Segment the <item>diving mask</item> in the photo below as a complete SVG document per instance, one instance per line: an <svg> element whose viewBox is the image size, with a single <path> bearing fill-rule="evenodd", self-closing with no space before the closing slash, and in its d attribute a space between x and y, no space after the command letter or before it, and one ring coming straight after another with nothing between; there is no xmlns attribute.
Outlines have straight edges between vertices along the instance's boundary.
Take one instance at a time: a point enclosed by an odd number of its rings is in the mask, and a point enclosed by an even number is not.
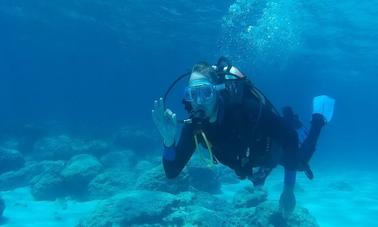
<svg viewBox="0 0 378 227"><path fill-rule="evenodd" d="M223 89L218 85L214 85L207 81L200 81L195 83L191 84L185 88L185 95L184 97L186 101L202 105L211 103L216 97L217 93L217 91Z"/></svg>

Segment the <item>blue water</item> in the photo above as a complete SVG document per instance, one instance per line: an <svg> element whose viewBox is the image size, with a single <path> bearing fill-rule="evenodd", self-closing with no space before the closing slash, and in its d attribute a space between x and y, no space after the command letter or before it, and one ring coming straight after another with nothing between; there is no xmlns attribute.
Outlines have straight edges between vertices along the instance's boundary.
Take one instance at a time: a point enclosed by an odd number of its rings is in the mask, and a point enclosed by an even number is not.
<svg viewBox="0 0 378 227"><path fill-rule="evenodd" d="M212 63L221 55L228 56L270 99L279 108L285 105L291 105L306 123L310 119L312 97L325 94L337 99L334 117L321 136L316 157L320 169L334 163L347 169L362 169L376 172L378 128L378 77L378 1L334 0L228 0L160 1L80 0L76 1L18 0L2 0L0 4L0 126L1 138L22 133L24 125L57 125L67 131L88 135L110 134L120 126L131 125L153 129L150 113L154 99L162 96L172 80L189 69L195 63L203 59ZM179 112L182 107L178 100L174 100L169 105Z"/></svg>

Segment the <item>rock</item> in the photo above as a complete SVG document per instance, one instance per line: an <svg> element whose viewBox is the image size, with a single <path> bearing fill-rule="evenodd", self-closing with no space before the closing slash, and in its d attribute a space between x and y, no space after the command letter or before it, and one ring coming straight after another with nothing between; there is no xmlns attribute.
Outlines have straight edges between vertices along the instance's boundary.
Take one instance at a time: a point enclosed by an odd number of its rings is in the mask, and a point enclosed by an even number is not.
<svg viewBox="0 0 378 227"><path fill-rule="evenodd" d="M234 209L229 202L225 200L206 192L199 192L201 191L194 192L186 191L188 192L184 192L177 194L176 193L176 197L179 201L179 206L181 207L194 206L198 206L212 210L216 211L218 213L225 212L229 213L229 211Z"/></svg>
<svg viewBox="0 0 378 227"><path fill-rule="evenodd" d="M87 217L81 220L77 226L80 227L103 226L144 226L142 225L150 226L159 225L162 219L169 215L177 205L178 202L174 195L168 193L147 191L142 190L140 191L129 191L129 192L120 194L106 201L95 210Z"/></svg>
<svg viewBox="0 0 378 227"><path fill-rule="evenodd" d="M61 176L63 177L64 184L66 188L75 194L75 192L80 193L84 192L87 188L88 183L97 175L100 173L103 168L102 164L97 160L94 156L86 154L82 154L72 157L61 172Z"/></svg>
<svg viewBox="0 0 378 227"><path fill-rule="evenodd" d="M100 158L101 163L102 163L105 168L126 168L130 167L131 163L131 158L130 158L132 155L130 151L118 151L114 152L111 152L106 154Z"/></svg>
<svg viewBox="0 0 378 227"><path fill-rule="evenodd" d="M54 200L64 195L64 188L63 181L60 174L64 167L64 161L47 161L40 163L42 170L41 172L30 180L31 192L35 200Z"/></svg>
<svg viewBox="0 0 378 227"><path fill-rule="evenodd" d="M185 169L177 178L173 179L168 179L165 175L162 165L160 165L152 169L148 170L141 174L139 178L137 179L135 187L136 189L167 192L174 194L177 194L181 192L188 191L190 188L190 184L188 175Z"/></svg>
<svg viewBox="0 0 378 227"><path fill-rule="evenodd" d="M133 175L126 171L122 169L111 169L98 175L89 183L88 188L88 195L89 199L103 199L111 197L121 192L130 188L135 183Z"/></svg>
<svg viewBox="0 0 378 227"><path fill-rule="evenodd" d="M44 135L46 131L45 128L36 125L30 124L25 124L23 125L19 124L15 125L7 125L10 127L3 127L6 125L2 125L2 132L0 138L0 147L4 147L12 149L17 150L24 155L30 153L33 149L34 143Z"/></svg>
<svg viewBox="0 0 378 227"><path fill-rule="evenodd" d="M195 205L195 201L196 193L188 191L184 192L182 192L178 194L175 195L179 202L178 206L188 206Z"/></svg>
<svg viewBox="0 0 378 227"><path fill-rule="evenodd" d="M74 139L66 135L59 135L61 136L50 137L46 137L39 140L35 143L34 148L34 155L40 160L68 160L72 157L79 154L91 154L95 156L100 156L108 152L109 148L109 144L103 141L97 140L90 141L86 141L79 139Z"/></svg>
<svg viewBox="0 0 378 227"><path fill-rule="evenodd" d="M147 169L151 169L157 166L155 165L149 161L145 160L140 160L136 165L136 170L141 171L145 171ZM161 163L161 157L160 160L158 163L159 166Z"/></svg>
<svg viewBox="0 0 378 227"><path fill-rule="evenodd" d="M198 206L191 206L187 207L182 207L177 210L169 215L164 220L167 224L167 226L202 226L206 227L221 226L227 226L228 221L224 216L222 217L213 210Z"/></svg>
<svg viewBox="0 0 378 227"><path fill-rule="evenodd" d="M11 190L15 188L20 187L28 186L33 178L38 175L45 173L60 173L64 166L64 161L43 161L41 162L32 162L26 163L24 167L16 171L11 171L0 175L0 190Z"/></svg>
<svg viewBox="0 0 378 227"><path fill-rule="evenodd" d="M46 137L39 140L35 143L33 152L38 159L41 160L67 160L76 154L77 150L74 149L72 145L74 141L69 137L65 135L59 135L61 136L51 137Z"/></svg>
<svg viewBox="0 0 378 227"><path fill-rule="evenodd" d="M107 142L100 140L93 140L85 142L79 143L77 144L82 146L78 147L74 147L74 149L82 151L79 153L84 153L91 154L97 157L99 157L107 153L111 150L110 146Z"/></svg>
<svg viewBox="0 0 378 227"><path fill-rule="evenodd" d="M240 179L231 168L219 168L218 171L219 172L218 177L219 178L218 180L223 184L236 184L240 182Z"/></svg>
<svg viewBox="0 0 378 227"><path fill-rule="evenodd" d="M235 195L233 199L233 203L236 208L246 208L255 207L263 202L267 200L267 195L266 191L260 190L256 190L252 187L247 187L242 190L238 191Z"/></svg>
<svg viewBox="0 0 378 227"><path fill-rule="evenodd" d="M55 173L45 173L40 175L33 178L31 182L31 193L36 200L54 200L64 195L63 185L63 181L60 175Z"/></svg>
<svg viewBox="0 0 378 227"><path fill-rule="evenodd" d="M148 170L154 169L155 167L163 165L162 164L161 157L159 157L159 160L153 160L149 159L148 161L143 159L137 162L135 166L134 167L136 173L138 173L138 175L142 175L143 174ZM164 171L161 166L160 171Z"/></svg>
<svg viewBox="0 0 378 227"><path fill-rule="evenodd" d="M162 191L171 193L176 194L180 192L191 190L207 192L212 193L216 193L220 192L221 184L218 177L215 172L211 169L207 167L203 167L195 166L191 165L184 169L176 178L172 179L168 179L165 175L163 167L159 163L159 166L153 168L147 171L141 172L139 174L140 176L137 181L136 186L137 189L145 189L158 191ZM139 164L137 169L141 169Z"/></svg>
<svg viewBox="0 0 378 227"><path fill-rule="evenodd" d="M4 200L0 197L0 218L1 218L3 213L5 209L5 204Z"/></svg>
<svg viewBox="0 0 378 227"><path fill-rule="evenodd" d="M202 192L198 191L194 192L194 196L192 200L192 205L198 205L202 207L216 211L217 213L228 212L233 209L233 208L230 203L225 200L206 192Z"/></svg>
<svg viewBox="0 0 378 227"><path fill-rule="evenodd" d="M27 124L16 130L18 131L17 135L16 135L19 140L18 149L21 153L25 154L29 154L33 151L34 145L39 139L43 138L43 136L47 133L46 128L41 126L31 124Z"/></svg>
<svg viewBox="0 0 378 227"><path fill-rule="evenodd" d="M0 174L5 172L17 170L24 166L24 163L25 161L22 154L16 150L12 149L0 148Z"/></svg>
<svg viewBox="0 0 378 227"><path fill-rule="evenodd" d="M126 149L130 149L136 151L138 156L145 155L151 155L152 150L156 150L161 148L160 136L155 132L144 130L140 128L124 127L115 134L113 140L114 145L120 148Z"/></svg>
<svg viewBox="0 0 378 227"><path fill-rule="evenodd" d="M19 142L20 144L19 140L18 140L14 138L9 138L5 140L1 140L0 147L14 150L19 150Z"/></svg>
<svg viewBox="0 0 378 227"><path fill-rule="evenodd" d="M188 168L188 175L191 187L196 188L194 189L198 190L211 193L220 193L221 183L218 176L213 169L210 168L202 165L190 165Z"/></svg>
<svg viewBox="0 0 378 227"><path fill-rule="evenodd" d="M317 227L319 226L313 216L311 216L307 209L301 208L302 207L297 207L292 215L287 218L283 217L278 210L278 204L275 202L264 202L256 207L255 212L253 216L250 220L248 224L254 226L259 226L263 227L268 226L279 226L302 227Z"/></svg>
<svg viewBox="0 0 378 227"><path fill-rule="evenodd" d="M251 221L254 217L256 207L252 207L250 208L239 208L231 210L230 215L229 221L231 224L227 226L256 226L250 224ZM266 226L269 227L274 227L272 226Z"/></svg>

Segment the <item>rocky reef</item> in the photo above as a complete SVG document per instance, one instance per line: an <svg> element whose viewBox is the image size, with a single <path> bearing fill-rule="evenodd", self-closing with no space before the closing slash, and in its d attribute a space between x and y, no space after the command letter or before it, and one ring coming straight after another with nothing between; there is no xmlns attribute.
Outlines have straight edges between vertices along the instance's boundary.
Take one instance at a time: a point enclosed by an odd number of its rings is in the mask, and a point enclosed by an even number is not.
<svg viewBox="0 0 378 227"><path fill-rule="evenodd" d="M161 148L155 137L149 135L144 130L132 130L123 128L107 139L101 140L92 140L72 137L67 134L44 136L35 140L34 144L28 146L34 149L25 153L18 151L17 141L6 147L0 147L0 191L7 191L16 189L20 187L28 187L35 201L56 201L63 200L86 201L98 201L98 205L86 216L77 221L77 227L102 226L317 226L316 222L306 209L298 207L289 218L282 217L277 207L277 202L268 201L268 192L261 190L256 190L252 186L239 189L230 194L225 195L221 188L223 184L233 185L240 182L232 172L224 168L210 168L198 160L194 158L176 179L168 179L165 175L161 162L160 152ZM0 218L3 213L6 201L0 199Z"/></svg>

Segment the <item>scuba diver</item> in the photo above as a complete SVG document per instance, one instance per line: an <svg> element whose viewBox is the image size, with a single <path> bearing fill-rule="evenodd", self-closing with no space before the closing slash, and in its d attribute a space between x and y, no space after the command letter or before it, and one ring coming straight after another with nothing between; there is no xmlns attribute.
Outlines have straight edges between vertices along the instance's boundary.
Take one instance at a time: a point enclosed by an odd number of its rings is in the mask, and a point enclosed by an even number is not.
<svg viewBox="0 0 378 227"><path fill-rule="evenodd" d="M162 160L166 176L170 178L176 178L190 159L195 150L201 145L209 152L210 158L209 162L216 164L220 163L233 169L240 179L249 179L255 187L261 187L272 169L279 165L284 166L284 185L279 204L280 210L284 216L291 214L295 207L296 203L294 188L296 180L296 171L303 171L311 180L314 176L308 163L313 155L320 132L325 123L330 120L330 116L324 116L324 108L330 98L317 99L317 107L323 109L313 112L310 130L305 128L290 107L284 107L282 117L268 99L251 82L248 78L235 67L231 63L227 58L221 57L216 65L211 65L205 62L201 62L193 66L192 71L181 76L169 88L164 97L154 101L152 113L153 120L163 139L164 150ZM168 94L178 81L185 77L189 77L188 85L185 89L183 102L190 118L183 120L179 120L174 112L167 107L165 102ZM179 122L183 124L180 135L178 127ZM329 115L330 105L328 105L326 115Z"/></svg>

